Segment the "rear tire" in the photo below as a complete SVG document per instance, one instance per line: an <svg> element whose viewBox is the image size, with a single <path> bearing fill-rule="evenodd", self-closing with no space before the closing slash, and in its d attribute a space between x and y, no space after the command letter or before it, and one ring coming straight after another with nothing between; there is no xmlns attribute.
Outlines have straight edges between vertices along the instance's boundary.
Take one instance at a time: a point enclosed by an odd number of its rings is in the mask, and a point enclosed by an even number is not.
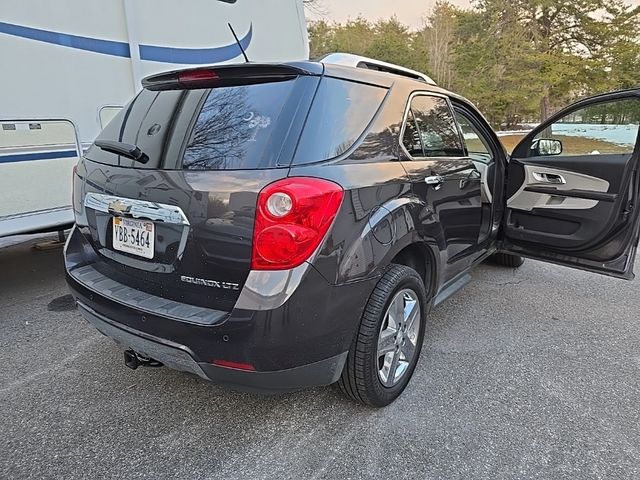
<svg viewBox="0 0 640 480"><path fill-rule="evenodd" d="M427 301L423 280L417 272L408 266L393 264L378 282L366 305L359 328L352 343L341 377L337 383L338 388L348 397L360 403L376 407L383 407L394 401L406 387L413 373L419 357L424 335Z"/></svg>
<svg viewBox="0 0 640 480"><path fill-rule="evenodd" d="M525 260L523 257L507 253L496 253L490 256L488 260L492 263L495 264L512 268L518 268L523 264Z"/></svg>

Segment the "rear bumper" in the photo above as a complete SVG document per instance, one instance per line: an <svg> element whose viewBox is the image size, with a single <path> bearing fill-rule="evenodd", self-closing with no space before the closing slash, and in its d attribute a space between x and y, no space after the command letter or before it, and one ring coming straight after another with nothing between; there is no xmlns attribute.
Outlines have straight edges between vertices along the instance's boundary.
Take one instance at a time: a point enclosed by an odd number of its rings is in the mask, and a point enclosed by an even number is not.
<svg viewBox="0 0 640 480"><path fill-rule="evenodd" d="M218 384L224 384L250 391L267 392L278 392L314 386L331 384L338 380L347 356L347 352L313 363L283 370L264 372L227 368L205 363L198 363L188 347L158 338L152 338L141 332L126 329L104 317L78 301L79 310L84 318L106 336L111 338L124 349L132 349L162 363L169 368L194 374Z"/></svg>
<svg viewBox="0 0 640 480"><path fill-rule="evenodd" d="M275 392L334 383L339 378L352 340L375 280L333 287L312 267L308 268L296 289L281 307L266 310L235 308L228 313L210 309L207 313L161 303L140 291L127 291L125 299L122 288L103 281L91 281L91 275L78 274L87 264L81 249L86 247L75 230L70 237L65 254L67 282L84 318L126 349L132 349L177 370L184 370L215 382L252 390ZM216 365L217 361L249 365L255 370L250 371Z"/></svg>

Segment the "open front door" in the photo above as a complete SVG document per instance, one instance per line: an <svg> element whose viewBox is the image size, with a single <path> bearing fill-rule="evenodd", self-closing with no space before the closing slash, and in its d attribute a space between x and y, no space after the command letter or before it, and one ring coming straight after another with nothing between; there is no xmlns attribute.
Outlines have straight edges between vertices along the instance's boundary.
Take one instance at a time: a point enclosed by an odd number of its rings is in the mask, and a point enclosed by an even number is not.
<svg viewBox="0 0 640 480"><path fill-rule="evenodd" d="M514 150L507 169L506 208L501 237L503 250L520 255L626 279L633 279L633 265L638 239L640 220L640 178L638 170L640 155L638 136L640 117L640 89L636 89L602 95L583 100L563 110L528 134Z"/></svg>

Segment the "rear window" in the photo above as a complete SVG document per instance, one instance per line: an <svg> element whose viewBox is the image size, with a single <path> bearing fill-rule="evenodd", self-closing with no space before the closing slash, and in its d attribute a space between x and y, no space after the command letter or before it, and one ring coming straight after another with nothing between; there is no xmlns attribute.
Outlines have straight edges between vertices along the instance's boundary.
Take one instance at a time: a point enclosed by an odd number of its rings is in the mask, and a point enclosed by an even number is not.
<svg viewBox="0 0 640 480"><path fill-rule="evenodd" d="M321 82L309 113L294 159L294 164L298 165L317 162L337 157L352 147L357 140L362 135L380 107L388 90L386 88L326 77Z"/></svg>
<svg viewBox="0 0 640 480"><path fill-rule="evenodd" d="M149 157L148 163L141 163L99 148L93 145L86 154L87 159L100 163L140 169L229 170L243 170L287 167L293 164L306 164L334 158L351 148L364 132L379 108L387 92L386 88L326 77L302 76L291 80L204 89L153 91L144 90L117 114L98 136L98 140L110 140L136 146Z"/></svg>
<svg viewBox="0 0 640 480"><path fill-rule="evenodd" d="M117 141L139 147L149 158L146 165L104 150L93 145L86 154L87 159L100 163L140 169L224 170L273 168L290 165L294 149L319 80L318 77L309 76L285 81L204 89L153 91L145 89L120 111L98 136L99 140Z"/></svg>
<svg viewBox="0 0 640 480"><path fill-rule="evenodd" d="M149 157L149 161L144 164L116 154L102 150L94 145L90 147L85 156L92 161L104 164L135 168L153 169L164 168L175 168L176 158L179 153L182 142L178 141L174 132L181 122L185 127L189 120L181 116L182 108L190 92L180 91L154 92L143 90L117 113L98 136L98 140L117 141L137 146Z"/></svg>
<svg viewBox="0 0 640 480"><path fill-rule="evenodd" d="M286 106L293 89L294 80L282 82L219 88L212 89L205 100L192 130L183 158L183 168L189 170L219 170L268 168L277 166L282 142L291 122L291 115Z"/></svg>

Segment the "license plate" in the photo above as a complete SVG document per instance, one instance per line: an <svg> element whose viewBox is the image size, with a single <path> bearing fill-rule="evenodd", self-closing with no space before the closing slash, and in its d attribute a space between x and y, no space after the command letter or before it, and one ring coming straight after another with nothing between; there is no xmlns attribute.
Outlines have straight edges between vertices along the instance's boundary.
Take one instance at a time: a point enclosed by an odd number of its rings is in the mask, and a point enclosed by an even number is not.
<svg viewBox="0 0 640 480"><path fill-rule="evenodd" d="M153 222L141 220L115 217L113 219L113 246L114 250L120 251L150 259L153 259L154 254L155 227Z"/></svg>

